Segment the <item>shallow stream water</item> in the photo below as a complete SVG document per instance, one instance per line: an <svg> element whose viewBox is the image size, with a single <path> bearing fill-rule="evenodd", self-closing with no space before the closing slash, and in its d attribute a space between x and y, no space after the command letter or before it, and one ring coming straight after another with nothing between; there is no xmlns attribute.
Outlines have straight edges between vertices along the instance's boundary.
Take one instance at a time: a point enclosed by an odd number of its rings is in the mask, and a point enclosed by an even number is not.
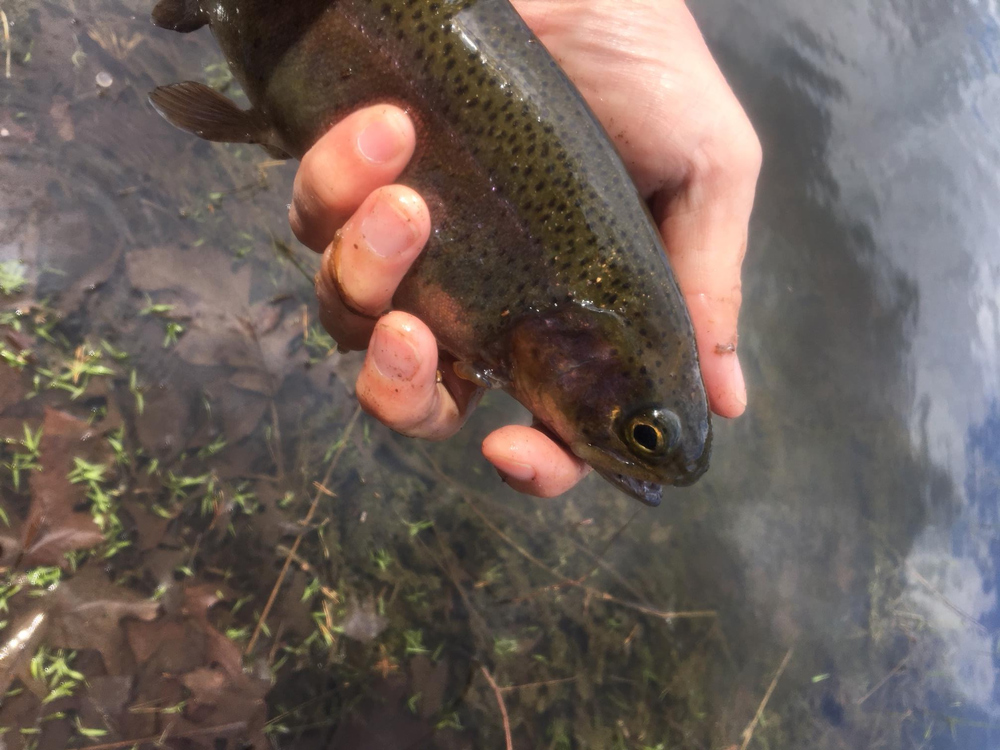
<svg viewBox="0 0 1000 750"><path fill-rule="evenodd" d="M5 437L0 548L0 748L140 747L421 748L505 747L498 695L507 709L514 748L953 748L975 750L1000 747L1000 573L1000 224L1000 10L993 1L692 0L691 7L762 138L765 158L746 266L740 348L750 392L746 417L718 425L713 468L696 487L669 493L661 509L644 509L592 477L559 502L530 501L507 490L478 455L480 437L518 411L505 397L490 396L458 438L433 447L398 437L357 412L351 391L358 355L340 356L318 329L308 276L317 261L293 242L284 216L294 170L253 149L202 143L165 125L145 101L157 84L193 78L233 92L222 60L208 33L181 36L154 29L143 0L2 0L10 34L10 76L0 80L0 249L3 328L0 433ZM40 459L31 463L32 437L41 427ZM46 627L10 648L36 619ZM90 476L76 458L105 468Z"/></svg>

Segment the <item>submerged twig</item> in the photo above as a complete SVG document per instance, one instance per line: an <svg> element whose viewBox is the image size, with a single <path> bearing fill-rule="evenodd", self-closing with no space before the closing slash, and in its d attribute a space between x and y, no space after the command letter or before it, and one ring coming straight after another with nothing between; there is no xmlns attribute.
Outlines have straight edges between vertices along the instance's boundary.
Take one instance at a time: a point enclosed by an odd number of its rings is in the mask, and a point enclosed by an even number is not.
<svg viewBox="0 0 1000 750"><path fill-rule="evenodd" d="M513 750L509 720L507 711L500 689L485 665L481 665L481 670L494 692L501 712L505 734L506 744L507 750Z"/></svg>
<svg viewBox="0 0 1000 750"><path fill-rule="evenodd" d="M621 599L599 589L582 584L591 573L587 573L579 579L573 579L554 570L518 544L491 521L486 516L469 497L470 490L457 482L440 468L426 450L420 449L422 457L430 467L430 471L425 467L412 460L402 451L398 452L397 456L412 469L430 477L442 479L452 486L458 495L479 517L488 528L527 560L561 582L544 588L541 591L555 590L567 586L578 588L594 598L664 620L715 618L718 613L714 610L676 611L663 611L641 604ZM612 536L611 543L616 538Z"/></svg>
<svg viewBox="0 0 1000 750"><path fill-rule="evenodd" d="M499 689L501 693L509 692L517 690L561 684L574 682L578 679L575 675L571 677L554 679L503 687Z"/></svg>
<svg viewBox="0 0 1000 750"><path fill-rule="evenodd" d="M463 493L462 498L479 517L487 527L531 563L559 579L561 583L548 587L547 590L567 586L578 588L601 601L609 602L625 608L665 620L713 618L717 616L717 612L713 610L675 611L662 611L640 604L621 599L603 591L581 583L586 578L578 580L572 579L554 570L523 548L485 516L479 508Z"/></svg>
<svg viewBox="0 0 1000 750"><path fill-rule="evenodd" d="M283 257L291 263L306 279L311 285L314 281L315 277L315 273L309 270L301 259L296 256L294 250L290 245L279 238L273 232L269 232L272 242L272 247L280 257Z"/></svg>
<svg viewBox="0 0 1000 750"><path fill-rule="evenodd" d="M765 709L779 681L789 662L794 650L794 646L789 648L770 684L752 720L743 732L743 740L739 750L746 750L753 736L754 732L762 717Z"/></svg>
<svg viewBox="0 0 1000 750"><path fill-rule="evenodd" d="M637 599L644 599L643 595L623 576L603 558L641 511L637 508L621 527L613 534L604 545L600 552L595 552L572 536L567 536L568 541L580 551L595 561L595 568L585 576L584 580L593 576L598 569L603 570L609 574L622 586L627 589Z"/></svg>
<svg viewBox="0 0 1000 750"><path fill-rule="evenodd" d="M895 675L899 673L913 655L913 651L904 658L887 674L861 698L856 701L856 705L860 706L864 703L875 693L882 687Z"/></svg>
<svg viewBox="0 0 1000 750"><path fill-rule="evenodd" d="M278 413L273 398L270 402L270 409L272 421L273 439L269 447L272 451L279 477L285 477L285 465ZM260 348L259 340L258 343L258 348Z"/></svg>
<svg viewBox="0 0 1000 750"><path fill-rule="evenodd" d="M6 53L5 78L10 79L11 77L11 50L9 28L8 20L6 14L3 10L0 10L0 21L2 23Z"/></svg>
<svg viewBox="0 0 1000 750"><path fill-rule="evenodd" d="M441 560L437 558L426 544L419 539L415 540L430 558L441 570L449 580L462 599L468 611L474 634L478 631L486 638L490 631L485 617L477 610L452 568L453 563L448 557L449 553L453 555L443 542L440 536L435 533L435 538L442 556Z"/></svg>
<svg viewBox="0 0 1000 750"><path fill-rule="evenodd" d="M950 600L927 579L923 576L911 565L909 571L921 585L925 587L929 592L935 596L950 610L985 634L989 634L989 629L974 617L966 612Z"/></svg>
<svg viewBox="0 0 1000 750"><path fill-rule="evenodd" d="M593 576L600 570L605 570L621 585L625 588L637 599L644 599L640 592L617 571L603 559L613 545L640 511L636 510L629 518L608 540L600 552L595 552L569 535L565 538L578 549L595 561L595 566L587 573L573 580L575 584L568 582L555 583L541 588L532 593L514 600L517 604L534 599L546 592L563 588L570 585L581 584ZM642 603L637 606L647 606Z"/></svg>
<svg viewBox="0 0 1000 750"><path fill-rule="evenodd" d="M145 744L153 744L160 746L168 737L162 733L141 738L125 740L97 745L88 745L88 750L116 750L120 748L128 748ZM224 733L245 728L248 722L241 721L210 727L198 728L178 733L173 735L169 735L169 739L181 739L217 733Z"/></svg>
<svg viewBox="0 0 1000 750"><path fill-rule="evenodd" d="M284 564L274 585L244 653L249 654L253 651L265 622L275 601L293 560L304 537L309 530L309 525L317 509L320 500L326 493L318 488L309 509L302 523L303 529L296 537L286 557ZM328 483L342 455L348 444L348 440L361 414L361 409L359 405L345 428L342 444L331 460L326 473L319 485L321 487Z"/></svg>

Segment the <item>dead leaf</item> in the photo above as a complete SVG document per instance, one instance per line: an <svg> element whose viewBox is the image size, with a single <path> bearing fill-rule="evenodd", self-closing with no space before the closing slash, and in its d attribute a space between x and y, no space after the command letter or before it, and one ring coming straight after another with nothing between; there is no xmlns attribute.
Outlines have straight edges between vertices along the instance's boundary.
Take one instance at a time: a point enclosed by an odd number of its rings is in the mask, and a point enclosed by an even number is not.
<svg viewBox="0 0 1000 750"><path fill-rule="evenodd" d="M152 621L160 612L160 603L140 596L125 587L115 585L99 570L89 567L73 578L61 584L53 595L52 620L47 641L54 647L73 649L95 649L102 655L108 673L114 675L127 673L130 666L126 634L123 624L130 621Z"/></svg>
<svg viewBox="0 0 1000 750"><path fill-rule="evenodd" d="M88 689L83 696L79 710L81 725L88 727L114 726L116 720L125 710L131 698L133 683L133 675L108 676L88 677Z"/></svg>
<svg viewBox="0 0 1000 750"><path fill-rule="evenodd" d="M201 667L192 671L181 677L181 683L192 692L192 699L199 704L214 706L217 702L227 682L227 676L218 670L210 668Z"/></svg>
<svg viewBox="0 0 1000 750"><path fill-rule="evenodd" d="M273 378L266 373L259 370L240 370L235 373L229 378L229 382L235 387L261 394L272 396L274 391L274 385Z"/></svg>
<svg viewBox="0 0 1000 750"><path fill-rule="evenodd" d="M219 594L219 587L211 584L197 584L184 587L180 612L189 615L208 625L208 614L211 608L222 600Z"/></svg>
<svg viewBox="0 0 1000 750"><path fill-rule="evenodd" d="M11 406L20 403L29 390L22 372L12 367L0 364L0 414Z"/></svg>
<svg viewBox="0 0 1000 750"><path fill-rule="evenodd" d="M31 727L37 722L40 705L40 699L34 694L27 690L17 695L5 699L0 705L0 726L11 727ZM19 732L7 732L2 738L4 744L0 746L5 750L24 750L30 747L35 747L34 738L22 737Z"/></svg>
<svg viewBox="0 0 1000 750"><path fill-rule="evenodd" d="M212 407L213 414L221 421L223 433L230 444L237 443L256 429L271 400L265 395L233 386L228 377L220 377L219 379L205 386L204 391Z"/></svg>
<svg viewBox="0 0 1000 750"><path fill-rule="evenodd" d="M140 501L128 500L123 503L123 509L133 520L137 534L133 545L139 552L146 552L156 548L163 540L166 535L171 520L160 516L150 511L147 505ZM156 485L154 480L147 475L139 479L152 486Z"/></svg>
<svg viewBox="0 0 1000 750"><path fill-rule="evenodd" d="M250 268L244 265L234 271L232 257L218 252L201 249L183 250L174 246L129 251L126 257L126 268L129 279L136 289L145 292L164 292L170 298L165 301L174 305L172 314L193 319L203 317L197 313L214 312L219 315L233 314L241 306L246 309L250 291Z"/></svg>
<svg viewBox="0 0 1000 750"><path fill-rule="evenodd" d="M98 433L85 422L67 413L47 407L42 425L43 432L40 448L43 470L31 474L32 514L56 517L72 512L73 507L81 501L84 488L70 483L68 477L74 466L74 457L82 457L92 461L106 455L106 447L98 445Z"/></svg>
<svg viewBox="0 0 1000 750"><path fill-rule="evenodd" d="M442 660L435 664L425 656L419 655L414 657L410 664L411 683L413 692L420 694L420 717L427 719L438 713L443 706L445 692L449 678L448 662Z"/></svg>
<svg viewBox="0 0 1000 750"><path fill-rule="evenodd" d="M152 456L168 462L183 451L194 428L191 398L195 395L193 386L185 387L188 382L181 380L168 387L164 385L148 388L144 395L144 409L142 414L136 416L135 425L140 444Z"/></svg>
<svg viewBox="0 0 1000 750"><path fill-rule="evenodd" d="M12 567L18 559L22 551L21 536L17 527L9 529L0 526L0 569Z"/></svg>
<svg viewBox="0 0 1000 750"><path fill-rule="evenodd" d="M89 513L75 511L76 507L85 501L85 486L72 484L68 477L74 466L73 457L82 457L92 460L106 456L107 446L102 445L96 432L85 422L56 409L46 409L42 427L43 433L40 446L42 469L32 473L29 482L32 498L21 541L25 551L22 565L63 565L65 552L80 549L89 549L103 541L103 534Z"/></svg>
<svg viewBox="0 0 1000 750"><path fill-rule="evenodd" d="M203 648L202 643L195 639L188 640L187 635L197 635L190 631L185 622L162 619L149 622L129 622L125 627L128 644L138 663L149 663L156 654L164 649L164 644L180 644L184 660L180 662L182 671L187 671L196 667L200 660L200 652ZM167 656L161 660L165 666L175 668L178 661Z"/></svg>
<svg viewBox="0 0 1000 750"><path fill-rule="evenodd" d="M251 273L249 265L234 266L231 255L202 248L188 251L168 247L133 251L126 256L126 266L130 281L136 289L156 295L157 302L173 305L170 317L185 319L187 328L174 350L177 356L194 365L205 366L223 365L244 371L260 373L250 389L271 395L287 374L296 369L303 369L306 361L305 353L290 354L289 342L302 332L299 314L285 314L279 305L268 302L251 303ZM197 267L198 273L190 273L192 265Z"/></svg>
<svg viewBox="0 0 1000 750"><path fill-rule="evenodd" d="M371 694L353 708L339 725L329 745L330 750L384 750L388 748L411 748L415 750L430 750L436 746L434 726L427 720L413 714L405 703L412 694L408 680L397 675L379 682Z"/></svg>
<svg viewBox="0 0 1000 750"><path fill-rule="evenodd" d="M142 665L140 696L167 705L167 699L176 702L182 698L165 682L174 682L189 691L183 715L172 717L172 733L179 734L208 725L231 725L239 728L233 731L257 747L264 748L262 731L266 713L264 699L271 682L246 674L242 667L242 653L238 647L210 624L208 617L210 609L218 602L217 587L206 584L185 587L167 613L155 621L129 623L127 627L129 645L135 657ZM213 747L214 737L205 737L204 747ZM191 740L202 746L202 740L194 736ZM177 598L177 592L164 598Z"/></svg>
<svg viewBox="0 0 1000 750"><path fill-rule="evenodd" d="M104 535L91 516L85 513L72 513L59 517L47 517L38 532L33 535L33 539L24 541L29 545L24 548L21 566L27 568L42 565L60 565L65 563L65 554L70 551L90 549L100 544L104 539Z"/></svg>

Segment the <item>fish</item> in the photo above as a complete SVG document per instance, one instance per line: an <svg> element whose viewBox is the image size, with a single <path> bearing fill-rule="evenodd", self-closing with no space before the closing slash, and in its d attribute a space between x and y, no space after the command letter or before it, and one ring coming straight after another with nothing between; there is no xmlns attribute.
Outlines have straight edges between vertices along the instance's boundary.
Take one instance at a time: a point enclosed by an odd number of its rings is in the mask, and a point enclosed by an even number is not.
<svg viewBox="0 0 1000 750"><path fill-rule="evenodd" d="M173 125L210 141L258 144L277 157L299 159L340 118L375 103L398 103L413 119L419 146L398 182L416 190L427 203L433 224L430 239L393 297L393 308L414 314L429 326L461 377L508 392L571 451L619 489L649 505L660 505L664 486L690 486L707 471L711 452L711 417L690 317L654 221L609 137L571 81L507 0L161 0L151 13L156 26L186 33L208 25L251 105L247 110L204 84L192 81L158 87L149 95L153 107Z"/></svg>

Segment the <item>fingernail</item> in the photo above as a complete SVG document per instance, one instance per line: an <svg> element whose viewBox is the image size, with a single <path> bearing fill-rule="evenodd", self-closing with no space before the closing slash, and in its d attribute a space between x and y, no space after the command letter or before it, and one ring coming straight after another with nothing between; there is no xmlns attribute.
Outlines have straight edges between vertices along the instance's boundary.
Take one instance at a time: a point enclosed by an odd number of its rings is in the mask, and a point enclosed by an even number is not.
<svg viewBox="0 0 1000 750"><path fill-rule="evenodd" d="M365 158L374 163L379 164L384 163L394 158L402 152L404 144L402 131L394 123L395 116L384 116L373 119L358 136L357 143L358 149Z"/></svg>
<svg viewBox="0 0 1000 750"><path fill-rule="evenodd" d="M744 376L738 357L733 357L734 365L733 377L734 381L734 391L738 402L745 408L747 404L747 394Z"/></svg>
<svg viewBox="0 0 1000 750"><path fill-rule="evenodd" d="M493 458L492 461L494 465L501 474L502 478L508 478L520 481L530 481L534 479L536 475L535 469L530 465L512 460L507 458Z"/></svg>
<svg viewBox="0 0 1000 750"><path fill-rule="evenodd" d="M392 380L409 381L414 377L421 363L418 350L404 333L381 324L376 326L369 349L375 366L381 375Z"/></svg>
<svg viewBox="0 0 1000 750"><path fill-rule="evenodd" d="M412 222L385 198L380 197L362 222L361 229L362 237L374 253L384 258L391 258L407 250L415 240L415 232Z"/></svg>

